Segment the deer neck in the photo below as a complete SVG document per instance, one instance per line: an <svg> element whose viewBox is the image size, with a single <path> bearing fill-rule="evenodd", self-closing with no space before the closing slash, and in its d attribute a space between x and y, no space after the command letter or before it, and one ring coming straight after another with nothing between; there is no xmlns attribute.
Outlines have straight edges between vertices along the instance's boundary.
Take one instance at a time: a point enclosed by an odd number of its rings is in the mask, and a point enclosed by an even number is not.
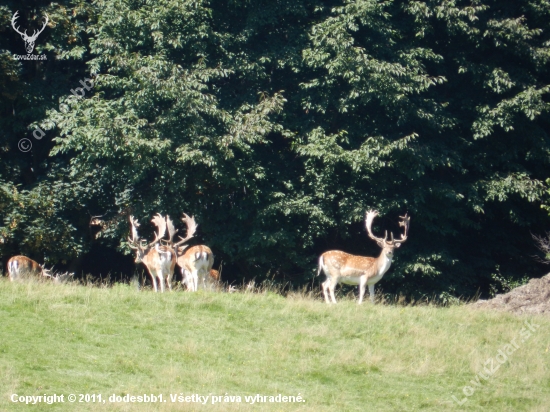
<svg viewBox="0 0 550 412"><path fill-rule="evenodd" d="M377 259L377 265L378 269L377 273L379 276L383 276L386 271L390 268L393 256L388 256L387 251L386 249L383 249L380 255Z"/></svg>

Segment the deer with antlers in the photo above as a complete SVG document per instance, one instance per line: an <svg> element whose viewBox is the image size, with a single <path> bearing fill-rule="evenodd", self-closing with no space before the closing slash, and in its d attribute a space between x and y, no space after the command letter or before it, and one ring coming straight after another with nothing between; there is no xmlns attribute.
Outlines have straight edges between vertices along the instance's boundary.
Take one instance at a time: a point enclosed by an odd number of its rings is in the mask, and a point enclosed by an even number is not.
<svg viewBox="0 0 550 412"><path fill-rule="evenodd" d="M44 23L42 27L39 31L34 30L33 35L31 36L27 35L27 31L25 28L25 32L21 32L17 26L15 25L18 18L18 11L16 11L13 16L11 22L13 29L21 36L25 43L25 47L28 54L32 53L34 49L36 40L45 28L49 21L48 16L46 15Z"/></svg>
<svg viewBox="0 0 550 412"><path fill-rule="evenodd" d="M211 272L214 259L211 249L207 246L203 245L199 245L188 248L185 243L193 237L194 237L197 227L194 217L190 217L184 213L182 219L187 227L187 233L185 238L180 236L180 241L176 243L171 243L172 247L176 250L178 267L180 265L182 276L182 283L185 284L189 291L197 291L200 277L200 283L205 287L212 282Z"/></svg>
<svg viewBox="0 0 550 412"><path fill-rule="evenodd" d="M52 276L49 269L46 269L35 261L25 256L19 255L10 258L7 264L8 274L10 281L20 280L27 277L36 276L40 276L48 278L52 278Z"/></svg>
<svg viewBox="0 0 550 412"><path fill-rule="evenodd" d="M168 227L169 242L171 243L175 233L173 225L168 215L165 219L162 215L158 214L152 219L152 223L158 228L155 234L155 240L147 244L142 242L139 238L137 230L139 224L133 216L130 216L131 232L131 237L128 237L129 246L136 251L135 263L143 263L146 267L151 277L155 292L158 292L157 283L157 277L159 281L161 292L165 291L165 279L167 283L170 291L171 289L171 280L174 270L176 262L176 254L173 248L168 245L160 245L160 242L165 235Z"/></svg>
<svg viewBox="0 0 550 412"><path fill-rule="evenodd" d="M359 285L359 298L358 303L362 304L366 286L369 287L370 300L374 303L374 285L381 280L384 275L390 267L392 261L394 250L407 240L410 218L406 215L400 218L399 226L404 227L404 232L401 236L401 239L394 239L392 232L390 240L387 239L387 230L384 238L375 237L372 231L372 222L379 212L371 210L366 213L365 221L368 236L375 241L382 250L380 254L377 258L352 255L341 251L335 250L326 252L320 255L317 276L323 271L326 276L325 282L323 282L322 287L326 303L336 303L334 292L336 285L340 283L355 285ZM329 292L331 300L329 300Z"/></svg>

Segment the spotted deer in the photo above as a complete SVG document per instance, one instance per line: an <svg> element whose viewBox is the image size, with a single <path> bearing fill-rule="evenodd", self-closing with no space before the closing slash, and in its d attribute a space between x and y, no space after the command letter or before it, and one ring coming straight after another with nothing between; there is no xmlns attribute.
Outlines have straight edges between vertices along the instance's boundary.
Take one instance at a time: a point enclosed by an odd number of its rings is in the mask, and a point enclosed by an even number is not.
<svg viewBox="0 0 550 412"><path fill-rule="evenodd" d="M157 279L159 280L161 292L165 292L165 280L167 283L169 290L171 290L171 280L174 270L176 262L176 253L171 246L159 244L161 240L165 235L168 226L168 234L171 241L175 233L168 215L165 219L162 215L158 214L152 219L152 223L158 228L155 234L155 240L149 243L144 243L139 237L137 230L139 223L130 215L131 235L128 239L129 246L136 251L135 263L143 263L146 267L152 279L153 287L156 293L158 292Z"/></svg>
<svg viewBox="0 0 550 412"><path fill-rule="evenodd" d="M336 303L334 292L336 285L339 283L358 285L359 289L359 297L358 304L362 303L366 287L368 284L371 303L374 302L374 285L381 280L384 275L390 267L392 261L394 250L407 240L410 218L406 215L400 218L399 226L404 227L404 232L401 236L401 239L394 239L392 232L390 240L387 239L387 230L384 239L374 236L371 229L373 220L379 213L371 210L366 213L365 222L368 236L375 241L382 250L380 254L377 258L352 255L338 250L334 250L323 253L319 259L317 277L322 271L326 276L326 280L322 284L323 293L326 303Z"/></svg>
<svg viewBox="0 0 550 412"><path fill-rule="evenodd" d="M10 281L19 280L28 277L43 277L52 278L50 270L46 269L35 261L25 256L20 255L10 258L7 264L8 274Z"/></svg>
<svg viewBox="0 0 550 412"><path fill-rule="evenodd" d="M177 265L181 268L182 278L182 284L186 285L188 291L197 291L200 284L205 288L213 283L211 275L212 266L214 261L214 257L210 247L203 245L191 246L183 244L194 237L197 227L194 217L190 217L184 213L182 219L187 228L187 233L185 238L180 237L180 241L171 245L176 250L177 256Z"/></svg>

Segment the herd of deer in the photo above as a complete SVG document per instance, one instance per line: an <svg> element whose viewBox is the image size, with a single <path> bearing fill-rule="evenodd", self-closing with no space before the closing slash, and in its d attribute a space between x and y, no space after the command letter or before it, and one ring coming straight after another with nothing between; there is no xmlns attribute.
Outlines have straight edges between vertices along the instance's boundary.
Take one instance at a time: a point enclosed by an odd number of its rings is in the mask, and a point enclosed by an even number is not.
<svg viewBox="0 0 550 412"><path fill-rule="evenodd" d="M183 214L182 221L187 225L187 233L185 238L179 237L181 241L173 242L177 231L168 215L165 219L162 215L158 214L151 221L157 228L154 241L145 244L139 238L137 230L139 223L130 215L131 237L128 237L129 246L136 251L136 263L142 262L149 271L155 292L158 292L157 279L159 280L161 292L165 291L165 281L171 291L171 280L176 263L181 268L182 282L190 291L197 291L199 284L206 288L214 282L220 282L219 273L212 269L214 257L210 247L203 245L199 245L188 248L189 245L185 245L195 234L197 226L193 217ZM169 239L164 239L167 232Z"/></svg>
<svg viewBox="0 0 550 412"><path fill-rule="evenodd" d="M214 257L210 248L204 245L190 247L186 244L195 234L197 225L193 217L183 214L182 221L186 224L187 233L185 238L179 236L179 241L175 242L174 238L177 232L170 218L157 214L151 221L157 228L154 240L149 243L139 238L137 229L140 223L130 215L131 236L127 238L129 246L136 251L136 263L143 263L150 274L155 292L158 291L157 279L162 293L165 289L165 281L170 291L172 278L176 264L181 268L182 282L189 291L197 291L199 286L207 288L221 281L218 271L212 269ZM410 220L407 215L400 217L399 225L403 227L404 231L400 239L395 239L392 232L389 240L387 230L384 238L376 237L372 231L372 222L379 212L370 210L366 213L365 224L369 237L375 241L382 250L377 258L352 255L338 250L334 250L323 253L319 259L317 277L322 271L326 276L326 280L321 284L326 303L336 303L334 291L338 283L357 285L359 289L359 304L362 303L366 287L368 284L370 299L374 303L374 285L380 281L391 265L394 250L407 240ZM10 280L15 280L25 273L32 273L51 278L51 274L36 262L24 256L14 256L7 263Z"/></svg>

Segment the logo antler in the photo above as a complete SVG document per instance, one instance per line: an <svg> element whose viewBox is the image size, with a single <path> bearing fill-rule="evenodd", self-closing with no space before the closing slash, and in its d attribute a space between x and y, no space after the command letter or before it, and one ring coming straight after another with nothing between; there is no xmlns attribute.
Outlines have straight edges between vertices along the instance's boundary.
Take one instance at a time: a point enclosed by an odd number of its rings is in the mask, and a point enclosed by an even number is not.
<svg viewBox="0 0 550 412"><path fill-rule="evenodd" d="M28 54L30 54L34 51L35 42L39 34L44 30L46 26L49 21L47 14L45 17L45 21L42 27L39 31L34 30L33 36L28 36L26 28L24 33L19 30L19 27L16 27L15 23L18 18L18 11L16 11L13 16L11 22L13 29L19 34L20 34L25 43L25 47Z"/></svg>

